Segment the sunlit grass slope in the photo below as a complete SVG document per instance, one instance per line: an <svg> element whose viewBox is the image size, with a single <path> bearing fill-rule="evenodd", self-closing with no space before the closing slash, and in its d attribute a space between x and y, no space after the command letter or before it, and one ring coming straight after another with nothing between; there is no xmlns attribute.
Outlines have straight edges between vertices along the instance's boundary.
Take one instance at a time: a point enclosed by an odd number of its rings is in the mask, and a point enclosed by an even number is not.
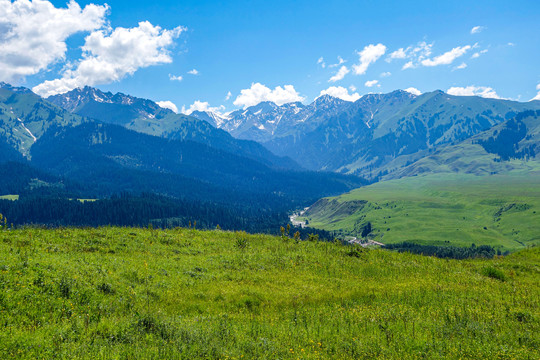
<svg viewBox="0 0 540 360"><path fill-rule="evenodd" d="M343 230L345 234L357 236L361 230L363 225L370 221L374 230L371 235L375 240L387 243L411 241L423 244L468 246L472 244L481 245L490 245L503 250L513 250L540 243L540 173L523 174L483 176L446 174L419 176L382 182L354 190L339 197L324 199L310 209L306 216L310 226L330 230Z"/></svg>
<svg viewBox="0 0 540 360"><path fill-rule="evenodd" d="M0 358L45 359L55 358L118 359L402 359L537 359L540 355L540 286L540 248L522 250L504 258L457 261L380 250L364 250L332 243L293 241L265 235L183 229L162 231L125 228L101 228L97 229L76 229L0 231Z"/></svg>

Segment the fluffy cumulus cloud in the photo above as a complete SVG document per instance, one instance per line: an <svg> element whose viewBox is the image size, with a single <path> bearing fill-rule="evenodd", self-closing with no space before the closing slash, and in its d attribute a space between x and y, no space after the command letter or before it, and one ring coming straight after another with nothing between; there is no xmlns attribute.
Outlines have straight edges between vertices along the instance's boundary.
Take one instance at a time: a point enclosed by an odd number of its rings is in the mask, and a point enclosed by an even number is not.
<svg viewBox="0 0 540 360"><path fill-rule="evenodd" d="M468 86L466 87L452 87L447 90L447 94L458 96L478 96L486 98L501 99L501 98L495 91L495 90L490 87L476 86Z"/></svg>
<svg viewBox="0 0 540 360"><path fill-rule="evenodd" d="M245 108L256 105L261 102L266 101L270 101L276 103L277 105L281 105L292 102L300 102L306 99L295 90L293 85L276 86L273 90L262 84L258 83L253 83L249 89L243 89L238 97L234 100L233 105Z"/></svg>
<svg viewBox="0 0 540 360"><path fill-rule="evenodd" d="M452 63L456 59L462 56L469 50L472 48L470 45L460 47L458 46L447 52L431 59L426 59L421 61L421 64L424 66L430 67L442 65L447 65Z"/></svg>
<svg viewBox="0 0 540 360"><path fill-rule="evenodd" d="M194 75L198 75L199 73L200 72L196 69L191 69L193 70L188 71L188 74Z"/></svg>
<svg viewBox="0 0 540 360"><path fill-rule="evenodd" d="M157 102L156 102L159 106L163 108L172 110L173 112L178 113L178 109L176 105L173 102L169 101L159 101Z"/></svg>
<svg viewBox="0 0 540 360"><path fill-rule="evenodd" d="M126 76L131 75L139 69L159 64L172 63L168 48L185 28L180 27L170 30L165 30L146 21L142 21L135 28L124 28L120 27L113 30L101 30L93 32L85 38L82 58L73 70L67 69L61 78L45 82L33 88L34 92L46 97L52 95L69 91L82 86L108 83L120 80Z"/></svg>
<svg viewBox="0 0 540 360"><path fill-rule="evenodd" d="M106 4L102 6L91 4L82 8L73 0L68 3L66 8L57 8L48 1L36 0L32 1L22 0L0 0L0 79L7 81L21 81L27 76L33 75L64 59L67 49L65 41L71 36L76 33L93 31L106 26L106 16L109 8Z"/></svg>
<svg viewBox="0 0 540 360"><path fill-rule="evenodd" d="M208 102L204 102L197 100L191 105L187 108L183 105L181 112L187 115L190 115L193 111L210 112L214 113L220 116L222 116L222 110L223 112L226 108L222 105L218 107L211 107Z"/></svg>
<svg viewBox="0 0 540 360"><path fill-rule="evenodd" d="M484 30L485 30L485 27L483 26L475 26L471 29L470 33L472 34L476 34L479 33Z"/></svg>
<svg viewBox="0 0 540 360"><path fill-rule="evenodd" d="M357 53L359 57L359 64L353 65L353 70L356 75L361 75L365 74L368 68L371 64L375 62L384 55L387 49L385 45L379 43L379 44L375 45L371 44L367 46L361 51Z"/></svg>
<svg viewBox="0 0 540 360"><path fill-rule="evenodd" d="M382 78L388 77L392 75L391 72L384 72L380 74L380 77L384 77Z"/></svg>
<svg viewBox="0 0 540 360"><path fill-rule="evenodd" d="M346 101L350 101L353 102L357 100L361 97L358 93L351 93L350 95L348 89L345 88L340 86L333 86L321 91L319 96L325 95L329 95Z"/></svg>
<svg viewBox="0 0 540 360"><path fill-rule="evenodd" d="M364 85L367 87L380 86L378 80L369 80L371 81L366 81Z"/></svg>
<svg viewBox="0 0 540 360"><path fill-rule="evenodd" d="M336 74L332 76L329 80L329 82L335 82L343 79L350 71L347 67L348 66L343 65L336 73Z"/></svg>
<svg viewBox="0 0 540 360"><path fill-rule="evenodd" d="M454 66L454 70L458 70L467 68L467 64L463 62L464 63L462 63L459 65L455 67Z"/></svg>
<svg viewBox="0 0 540 360"><path fill-rule="evenodd" d="M421 91L413 87L409 87L409 88L404 89L404 91L408 92L414 95L417 95L418 96L422 94Z"/></svg>
<svg viewBox="0 0 540 360"><path fill-rule="evenodd" d="M231 90L230 92L229 90L225 97L225 101L228 101L232 96Z"/></svg>
<svg viewBox="0 0 540 360"><path fill-rule="evenodd" d="M323 57L320 57L317 62L317 64L318 64L323 68L327 67L326 66L326 64Z"/></svg>

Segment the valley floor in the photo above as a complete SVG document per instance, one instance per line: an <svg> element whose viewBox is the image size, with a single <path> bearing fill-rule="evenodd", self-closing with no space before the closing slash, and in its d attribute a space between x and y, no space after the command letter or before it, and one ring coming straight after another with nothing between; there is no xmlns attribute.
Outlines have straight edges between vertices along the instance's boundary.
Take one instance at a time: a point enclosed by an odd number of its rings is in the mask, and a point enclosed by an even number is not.
<svg viewBox="0 0 540 360"><path fill-rule="evenodd" d="M522 173L516 172L504 175L479 176L467 174L454 174L450 173L434 174L384 181L354 190L341 196L323 199L308 209L297 221L308 221L310 227L333 231L336 235L360 237L365 225L369 222L372 229L367 238L387 244L399 243L405 241L428 245L452 246L489 245L503 252L522 249L528 246L540 244L540 172Z"/></svg>
<svg viewBox="0 0 540 360"><path fill-rule="evenodd" d="M202 231L188 229L162 230L105 227L96 229L66 229L48 230L32 228L0 232L0 358L175 359L313 359L538 359L540 355L540 247L522 250L503 258L458 261L320 242L301 242L264 235L249 235L240 232Z"/></svg>

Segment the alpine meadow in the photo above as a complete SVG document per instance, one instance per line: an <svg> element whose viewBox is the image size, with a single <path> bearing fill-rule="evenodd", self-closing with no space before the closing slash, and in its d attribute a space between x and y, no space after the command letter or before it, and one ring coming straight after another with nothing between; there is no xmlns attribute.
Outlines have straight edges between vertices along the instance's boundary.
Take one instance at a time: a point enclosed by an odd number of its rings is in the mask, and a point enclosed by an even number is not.
<svg viewBox="0 0 540 360"><path fill-rule="evenodd" d="M262 1L166 0L152 3L121 0L0 0L0 359L514 359L540 359L540 74L539 3L533 0L432 2L368 1Z"/></svg>

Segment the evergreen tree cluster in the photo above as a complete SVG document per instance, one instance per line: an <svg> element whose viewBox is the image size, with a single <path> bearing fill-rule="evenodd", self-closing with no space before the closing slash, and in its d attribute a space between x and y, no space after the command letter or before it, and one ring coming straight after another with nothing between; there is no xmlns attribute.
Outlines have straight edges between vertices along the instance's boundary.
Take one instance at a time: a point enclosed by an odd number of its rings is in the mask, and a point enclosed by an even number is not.
<svg viewBox="0 0 540 360"><path fill-rule="evenodd" d="M474 258L493 258L496 254L501 255L500 250L498 253L492 246L485 245L477 246L473 244L469 247L444 246L426 245L422 245L410 242L401 242L403 243L389 244L385 245L384 248L401 252L407 252L441 258L461 259Z"/></svg>
<svg viewBox="0 0 540 360"><path fill-rule="evenodd" d="M71 226L86 227L106 226L108 225L145 227L150 225L158 228L190 227L205 229L241 230L252 233L265 233L278 234L281 226L289 221L287 213L263 209L240 209L209 202L198 202L187 200L170 198L152 194L133 195L125 193L118 196L113 196L109 198L89 201L73 199L38 196L21 196L18 201L0 200L0 212L13 226L36 225L50 227ZM317 235L322 239L332 239L327 231L305 228L297 228L301 238L306 238L311 234Z"/></svg>
<svg viewBox="0 0 540 360"><path fill-rule="evenodd" d="M527 135L527 127L523 120L529 117L536 117L540 116L540 111L529 110L517 114L513 119L506 122L504 128L499 131L495 131L494 135L486 140L479 140L475 142L481 146L489 153L496 154L504 161L511 159L524 159L531 158L536 156L536 152L533 146L528 146L519 151L519 142L523 140Z"/></svg>

